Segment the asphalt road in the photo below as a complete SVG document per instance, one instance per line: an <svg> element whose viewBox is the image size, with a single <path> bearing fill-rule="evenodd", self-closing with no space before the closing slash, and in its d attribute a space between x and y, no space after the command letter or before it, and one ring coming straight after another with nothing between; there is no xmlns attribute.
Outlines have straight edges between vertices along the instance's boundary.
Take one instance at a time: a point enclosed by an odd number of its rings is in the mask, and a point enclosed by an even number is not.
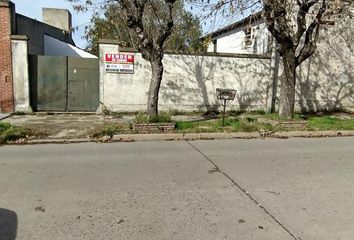
<svg viewBox="0 0 354 240"><path fill-rule="evenodd" d="M209 240L229 239L246 240L329 239L352 240L354 233L354 138L297 139L281 140L233 140L117 143L113 144L93 144L0 146L0 240L27 239L75 240L79 239L168 239Z"/></svg>

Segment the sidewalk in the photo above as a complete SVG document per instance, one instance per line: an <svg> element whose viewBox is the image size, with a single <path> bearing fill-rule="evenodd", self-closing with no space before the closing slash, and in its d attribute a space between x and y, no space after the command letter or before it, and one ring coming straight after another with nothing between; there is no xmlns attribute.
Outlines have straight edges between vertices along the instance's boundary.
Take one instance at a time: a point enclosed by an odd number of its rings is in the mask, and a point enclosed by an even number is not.
<svg viewBox="0 0 354 240"><path fill-rule="evenodd" d="M43 133L50 139L74 139L78 138L80 139L89 137L91 131L102 126L106 124L117 124L127 122L131 120L129 116L120 118L116 118L111 116L95 114L62 113L58 114L54 113L45 114L47 113L37 113L30 115L13 115L3 120L4 122L8 122L15 126L19 126L27 128L32 129L38 132Z"/></svg>
<svg viewBox="0 0 354 240"><path fill-rule="evenodd" d="M11 114L4 113L0 113L0 120L6 119L7 118L11 116Z"/></svg>
<svg viewBox="0 0 354 240"><path fill-rule="evenodd" d="M73 113L59 114L51 114L39 113L31 115L14 115L10 116L1 114L0 117L8 117L2 121L11 123L12 125L24 127L32 129L44 134L42 139L36 139L25 141L19 141L18 143L40 144L51 143L68 143L91 142L124 142L147 141L167 141L190 140L236 139L252 139L279 138L283 139L297 137L315 138L316 137L327 137L354 136L354 131L303 131L281 132L235 132L201 133L190 133L152 134L119 134L112 137L105 136L97 140L89 138L90 132L96 128L100 128L107 124L126 124L133 120L135 116L124 116L119 118L111 116L94 114L77 114ZM190 119L197 116L186 116Z"/></svg>

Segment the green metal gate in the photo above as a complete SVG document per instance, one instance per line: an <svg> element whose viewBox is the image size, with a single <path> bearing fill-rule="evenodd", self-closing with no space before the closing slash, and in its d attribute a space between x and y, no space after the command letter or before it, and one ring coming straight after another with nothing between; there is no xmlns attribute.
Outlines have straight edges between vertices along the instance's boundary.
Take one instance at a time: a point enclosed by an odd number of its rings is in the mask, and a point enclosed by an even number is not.
<svg viewBox="0 0 354 240"><path fill-rule="evenodd" d="M32 106L36 111L83 111L90 112L97 110L99 103L99 74L98 59L94 59L71 57L34 56L30 56L31 99Z"/></svg>

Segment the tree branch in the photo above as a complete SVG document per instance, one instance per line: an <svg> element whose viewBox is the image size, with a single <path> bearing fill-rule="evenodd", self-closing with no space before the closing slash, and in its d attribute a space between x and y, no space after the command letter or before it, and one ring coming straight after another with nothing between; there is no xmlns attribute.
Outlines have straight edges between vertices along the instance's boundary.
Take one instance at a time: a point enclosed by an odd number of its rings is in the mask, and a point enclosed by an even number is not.
<svg viewBox="0 0 354 240"><path fill-rule="evenodd" d="M297 3L299 7L299 9L297 17L297 27L298 27L296 35L295 45L296 47L298 46L303 35L306 30L307 23L306 18L306 17L311 7L315 5L319 0L314 0L310 1L300 2L300 0L297 0Z"/></svg>
<svg viewBox="0 0 354 240"><path fill-rule="evenodd" d="M281 48L279 50L280 55L283 56L286 51L290 49L294 52L294 43L292 38L290 34L290 29L288 25L288 22L286 18L286 10L284 4L280 3L275 0L263 0L264 8L264 14L267 24L268 29L272 34L272 35L280 45Z"/></svg>
<svg viewBox="0 0 354 240"><path fill-rule="evenodd" d="M176 1L177 0L166 0L168 7L168 16L167 23L164 27L163 30L160 35L157 39L156 41L157 47L161 48L161 50L162 50L164 42L165 42L167 38L171 35L174 24L173 13L173 8Z"/></svg>
<svg viewBox="0 0 354 240"><path fill-rule="evenodd" d="M296 58L296 62L297 66L314 54L317 48L317 42L319 34L320 27L321 21L329 5L328 0L322 0L322 3L320 8L318 11L316 16L310 25L307 29L305 35L305 39L304 44L299 54Z"/></svg>

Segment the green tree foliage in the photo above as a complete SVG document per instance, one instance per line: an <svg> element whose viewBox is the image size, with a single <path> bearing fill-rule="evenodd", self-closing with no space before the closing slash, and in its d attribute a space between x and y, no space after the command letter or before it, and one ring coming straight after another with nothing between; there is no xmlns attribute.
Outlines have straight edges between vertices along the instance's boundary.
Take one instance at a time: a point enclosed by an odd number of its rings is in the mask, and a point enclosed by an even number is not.
<svg viewBox="0 0 354 240"><path fill-rule="evenodd" d="M112 39L118 41L121 46L128 47L137 48L137 37L133 30L128 27L126 21L124 21L120 7L117 3L112 3L105 8L103 14L99 14L97 13L92 17L90 25L86 27L85 39L88 41L88 45L87 50L96 55L98 55L98 43L100 39ZM202 32L199 18L195 16L191 13L185 10L183 2L178 2L174 10L174 26L171 34L164 44L164 52L198 53L205 52L206 48L200 39ZM151 12L151 16L146 16L147 20L150 21L154 18L154 12Z"/></svg>

